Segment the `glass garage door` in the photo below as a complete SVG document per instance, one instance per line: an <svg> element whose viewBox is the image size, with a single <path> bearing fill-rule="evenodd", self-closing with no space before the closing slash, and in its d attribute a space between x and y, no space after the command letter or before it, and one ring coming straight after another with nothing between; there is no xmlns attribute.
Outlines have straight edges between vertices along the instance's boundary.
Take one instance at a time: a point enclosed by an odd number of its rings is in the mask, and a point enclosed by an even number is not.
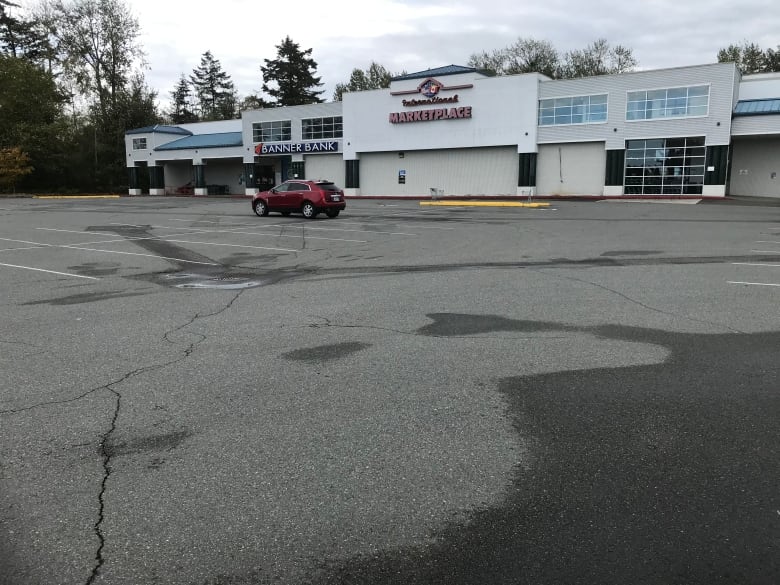
<svg viewBox="0 0 780 585"><path fill-rule="evenodd" d="M624 193L628 195L701 195L704 181L705 161L705 137L678 138L630 140L626 141L626 157Z"/></svg>

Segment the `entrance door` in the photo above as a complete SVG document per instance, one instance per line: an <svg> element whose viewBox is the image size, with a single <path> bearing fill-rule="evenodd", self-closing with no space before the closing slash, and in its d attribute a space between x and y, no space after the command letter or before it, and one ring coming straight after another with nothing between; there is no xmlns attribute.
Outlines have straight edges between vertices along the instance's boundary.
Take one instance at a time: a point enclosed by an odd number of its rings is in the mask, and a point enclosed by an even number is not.
<svg viewBox="0 0 780 585"><path fill-rule="evenodd" d="M272 165L256 165L255 173L256 181L256 185L260 190L265 191L270 190L275 184L275 167Z"/></svg>

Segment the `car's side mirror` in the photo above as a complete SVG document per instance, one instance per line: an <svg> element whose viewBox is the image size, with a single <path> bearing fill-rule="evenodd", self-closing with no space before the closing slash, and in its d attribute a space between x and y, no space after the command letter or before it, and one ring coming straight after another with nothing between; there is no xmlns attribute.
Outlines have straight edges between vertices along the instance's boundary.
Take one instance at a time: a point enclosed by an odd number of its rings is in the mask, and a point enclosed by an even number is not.
<svg viewBox="0 0 780 585"><path fill-rule="evenodd" d="M276 189L274 188L273 187L270 191L270 193L275 194L277 193Z"/></svg>

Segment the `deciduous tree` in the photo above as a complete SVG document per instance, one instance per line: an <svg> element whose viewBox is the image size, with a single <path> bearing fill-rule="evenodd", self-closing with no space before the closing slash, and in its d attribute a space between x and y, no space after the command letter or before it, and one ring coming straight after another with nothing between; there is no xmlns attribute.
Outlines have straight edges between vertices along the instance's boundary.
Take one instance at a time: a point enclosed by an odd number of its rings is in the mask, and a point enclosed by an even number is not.
<svg viewBox="0 0 780 585"><path fill-rule="evenodd" d="M34 170L30 163L30 159L28 155L17 146L12 148L0 149L0 189L9 189L15 192L15 187L22 178L30 174Z"/></svg>

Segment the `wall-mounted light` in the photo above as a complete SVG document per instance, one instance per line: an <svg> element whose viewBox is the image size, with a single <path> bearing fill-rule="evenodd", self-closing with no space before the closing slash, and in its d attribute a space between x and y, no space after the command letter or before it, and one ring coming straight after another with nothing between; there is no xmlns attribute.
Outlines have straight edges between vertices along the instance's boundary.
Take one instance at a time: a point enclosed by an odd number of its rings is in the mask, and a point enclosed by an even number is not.
<svg viewBox="0 0 780 585"><path fill-rule="evenodd" d="M404 152L399 152L398 155L399 158L404 158Z"/></svg>

